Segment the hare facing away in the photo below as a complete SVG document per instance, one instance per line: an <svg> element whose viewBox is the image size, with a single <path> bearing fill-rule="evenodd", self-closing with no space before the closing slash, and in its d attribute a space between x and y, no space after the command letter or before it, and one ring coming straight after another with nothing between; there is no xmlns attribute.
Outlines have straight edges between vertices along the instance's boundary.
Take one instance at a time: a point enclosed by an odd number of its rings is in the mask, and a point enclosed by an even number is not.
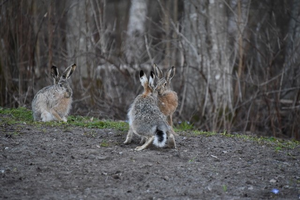
<svg viewBox="0 0 300 200"><path fill-rule="evenodd" d="M41 121L45 122L54 120L67 122L67 117L71 108L72 96L73 92L68 82L68 80L76 68L76 64L72 64L74 65L68 67L60 77L57 67L53 66L51 69L51 73L53 78L54 85L48 86L40 90L35 96L32 102L32 108L34 121Z"/></svg>
<svg viewBox="0 0 300 200"><path fill-rule="evenodd" d="M162 114L157 105L157 95L155 95L154 86L154 74L152 71L150 76L149 81L145 73L141 69L140 74L140 81L144 89L143 93L137 96L131 106L128 113L129 123L129 130L124 144L129 144L132 140L133 134L140 136L145 143L141 146L137 146L135 150L139 151L144 149L148 147L152 143L158 147L164 147L169 137L171 140L172 145L176 148L175 138L174 137L172 128L169 125L166 120L166 117Z"/></svg>
<svg viewBox="0 0 300 200"><path fill-rule="evenodd" d="M156 75L158 78L156 89L158 93L158 106L163 114L167 117L167 121L172 128L173 124L172 117L178 106L178 97L176 92L171 89L171 81L175 74L175 68L174 66L170 68L165 77L164 75L160 68L155 64L154 63L154 68Z"/></svg>

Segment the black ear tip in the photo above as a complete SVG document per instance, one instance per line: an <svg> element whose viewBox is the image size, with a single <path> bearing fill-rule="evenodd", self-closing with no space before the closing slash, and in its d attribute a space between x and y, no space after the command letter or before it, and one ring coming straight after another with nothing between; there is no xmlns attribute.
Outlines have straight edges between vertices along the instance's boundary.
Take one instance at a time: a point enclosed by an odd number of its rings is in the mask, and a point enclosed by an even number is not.
<svg viewBox="0 0 300 200"><path fill-rule="evenodd" d="M140 76L141 78L144 74L143 70L140 70Z"/></svg>
<svg viewBox="0 0 300 200"><path fill-rule="evenodd" d="M53 65L51 68L54 69L58 68L57 67Z"/></svg>
<svg viewBox="0 0 300 200"><path fill-rule="evenodd" d="M76 64L73 64L72 67L73 70L77 69L76 68Z"/></svg>

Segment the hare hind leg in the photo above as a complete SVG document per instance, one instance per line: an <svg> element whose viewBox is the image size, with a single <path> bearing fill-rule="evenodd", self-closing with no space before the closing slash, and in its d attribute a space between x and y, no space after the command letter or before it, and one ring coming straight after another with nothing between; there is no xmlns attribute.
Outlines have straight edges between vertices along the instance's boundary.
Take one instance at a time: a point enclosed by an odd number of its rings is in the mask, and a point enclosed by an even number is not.
<svg viewBox="0 0 300 200"><path fill-rule="evenodd" d="M152 137L149 137L145 143L141 146L136 147L135 149L136 151L140 151L146 148L153 142L154 138L154 136L150 136Z"/></svg>
<svg viewBox="0 0 300 200"><path fill-rule="evenodd" d="M170 146L176 148L174 149L178 148L176 146L175 138L173 134L172 133L169 135L169 139L170 139L168 143L169 143Z"/></svg>
<svg viewBox="0 0 300 200"><path fill-rule="evenodd" d="M142 136L141 137L140 144L144 144L146 142L147 138L148 137Z"/></svg>
<svg viewBox="0 0 300 200"><path fill-rule="evenodd" d="M172 127L173 126L172 115L173 114L171 114L167 116L167 120L168 124Z"/></svg>
<svg viewBox="0 0 300 200"><path fill-rule="evenodd" d="M133 131L131 127L130 127L126 137L126 141L125 139L124 144L128 144L131 143L133 135Z"/></svg>
<svg viewBox="0 0 300 200"><path fill-rule="evenodd" d="M179 136L178 135L174 130L173 127L172 114L168 116L167 117L167 121L170 126L171 130L172 128L172 132L175 136Z"/></svg>

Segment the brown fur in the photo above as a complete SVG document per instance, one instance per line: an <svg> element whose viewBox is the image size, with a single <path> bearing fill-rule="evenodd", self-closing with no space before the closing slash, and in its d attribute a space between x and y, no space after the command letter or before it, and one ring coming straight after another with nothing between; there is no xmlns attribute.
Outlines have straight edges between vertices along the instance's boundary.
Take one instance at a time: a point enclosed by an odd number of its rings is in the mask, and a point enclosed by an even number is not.
<svg viewBox="0 0 300 200"><path fill-rule="evenodd" d="M172 115L176 109L178 105L178 98L176 93L172 91L169 91L163 94L158 96L159 99L158 104L158 105L162 113L167 116Z"/></svg>
<svg viewBox="0 0 300 200"><path fill-rule="evenodd" d="M176 92L172 91L166 91L162 94L159 94L158 97L158 106L163 114L166 116L167 116L168 123L172 126L173 126L172 117L173 114L176 110L178 106L178 97Z"/></svg>
<svg viewBox="0 0 300 200"><path fill-rule="evenodd" d="M72 98L63 98L58 105L53 108L61 117L61 113L67 113L70 109L71 104L72 102Z"/></svg>
<svg viewBox="0 0 300 200"><path fill-rule="evenodd" d="M176 110L178 106L178 98L177 93L170 88L171 82L172 79L175 74L175 68L171 67L167 73L165 77L162 71L160 70L158 66L154 65L154 69L158 78L159 78L156 88L158 92L158 106L163 114L167 117L167 120L170 126L173 126L172 116L173 114Z"/></svg>
<svg viewBox="0 0 300 200"><path fill-rule="evenodd" d="M142 95L143 97L147 97L148 96L152 93L152 90L149 86L147 81L144 85L144 91Z"/></svg>

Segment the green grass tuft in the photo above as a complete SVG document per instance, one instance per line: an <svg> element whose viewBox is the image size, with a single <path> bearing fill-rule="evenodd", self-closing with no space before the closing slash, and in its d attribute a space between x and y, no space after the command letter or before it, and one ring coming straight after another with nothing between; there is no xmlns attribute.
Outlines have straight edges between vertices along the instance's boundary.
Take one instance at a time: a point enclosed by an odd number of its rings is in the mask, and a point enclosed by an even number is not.
<svg viewBox="0 0 300 200"><path fill-rule="evenodd" d="M177 130L183 131L187 131L195 129L194 128L193 124L192 124L188 122L185 121L183 122L178 125L177 124L177 128L176 126Z"/></svg>
<svg viewBox="0 0 300 200"><path fill-rule="evenodd" d="M9 116L8 117L2 120L6 120L6 123L13 124L24 122L32 122L33 120L32 112L29 110L23 107L16 108L12 109L5 109L1 107L0 108L0 114L5 115Z"/></svg>
<svg viewBox="0 0 300 200"><path fill-rule="evenodd" d="M71 125L82 127L92 128L105 129L114 129L122 131L128 131L129 127L127 122L122 121L100 120L96 118L77 116L69 116L68 119L68 123L55 121L45 122L37 122L33 121L32 111L22 107L14 109L5 109L1 107L0 108L0 114L4 115L3 119L0 120L0 124L8 124L12 125L17 124L25 124L23 123L34 125L38 127L49 126L63 126L63 127Z"/></svg>
<svg viewBox="0 0 300 200"><path fill-rule="evenodd" d="M122 131L128 131L129 127L128 123L121 121L115 121L107 120L101 121L101 120L89 117L75 116L69 116L68 119L68 124L74 125L77 126L90 128L107 129L116 129Z"/></svg>

